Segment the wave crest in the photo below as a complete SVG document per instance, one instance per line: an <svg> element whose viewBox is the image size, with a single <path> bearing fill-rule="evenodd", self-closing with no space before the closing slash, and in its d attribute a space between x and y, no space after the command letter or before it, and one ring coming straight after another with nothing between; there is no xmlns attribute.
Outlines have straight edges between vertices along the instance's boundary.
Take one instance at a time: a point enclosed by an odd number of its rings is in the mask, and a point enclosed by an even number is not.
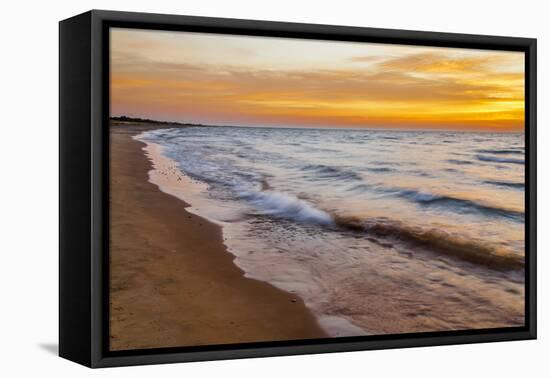
<svg viewBox="0 0 550 378"><path fill-rule="evenodd" d="M400 190L396 193L399 196L425 206L437 206L461 208L463 210L470 211L474 211L488 215L502 217L518 221L522 221L524 218L524 213L520 211L498 207L468 199L422 192L412 189L406 189L404 190Z"/></svg>
<svg viewBox="0 0 550 378"><path fill-rule="evenodd" d="M246 200L259 210L260 214L274 216L280 218L293 220L303 222L329 226L334 224L332 216L326 212L317 208L305 201L293 196L279 192L271 191L263 191L259 192L243 192L240 197Z"/></svg>
<svg viewBox="0 0 550 378"><path fill-rule="evenodd" d="M388 239L393 239L423 247L429 250L473 263L496 269L520 269L524 267L524 261L523 257L496 246L454 235L435 229L425 229L418 227L408 227L399 223L386 220L368 220L364 221L353 217L340 217L335 217L335 223L340 227L353 231L364 232L372 236Z"/></svg>
<svg viewBox="0 0 550 378"><path fill-rule="evenodd" d="M362 219L331 214L314 206L313 204L288 194L272 191L262 191L260 192L244 192L241 197L258 209L260 214L306 223L355 232L362 233L366 236L398 241L422 247L432 252L439 253L472 263L482 265L489 268L502 270L521 269L525 266L523 257L503 248L476 240L472 240L464 236L452 235L446 232L432 228L412 227L404 225L399 222L386 219Z"/></svg>

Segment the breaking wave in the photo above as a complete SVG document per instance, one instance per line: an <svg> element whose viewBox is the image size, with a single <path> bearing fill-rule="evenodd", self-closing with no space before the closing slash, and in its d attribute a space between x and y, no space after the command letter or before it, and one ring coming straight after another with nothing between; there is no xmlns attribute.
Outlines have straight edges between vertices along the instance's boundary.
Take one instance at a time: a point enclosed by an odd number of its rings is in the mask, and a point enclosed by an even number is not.
<svg viewBox="0 0 550 378"><path fill-rule="evenodd" d="M259 214L272 216L285 219L322 225L333 225L334 223L331 215L324 211L317 208L305 201L291 195L279 192L269 191L263 191L259 192L243 192L240 197L246 200L257 209Z"/></svg>
<svg viewBox="0 0 550 378"><path fill-rule="evenodd" d="M523 257L493 245L461 236L452 235L443 231L435 229L424 229L420 227L412 227L388 220L361 220L356 217L335 217L335 223L340 227L357 232L365 232L366 235L409 243L426 248L431 251L495 269L521 269L525 266Z"/></svg>
<svg viewBox="0 0 550 378"><path fill-rule="evenodd" d="M241 196L257 209L257 215L271 216L298 222L312 224L349 231L362 233L366 237L372 237L381 238L387 241L399 241L420 246L430 251L453 257L461 260L495 269L521 269L524 265L523 257L493 245L462 236L452 235L441 230L407 226L399 222L386 219L362 219L331 214L306 201L285 193L273 191L261 191L259 192L245 192ZM429 200L425 196L422 200ZM381 245L388 245L386 242Z"/></svg>

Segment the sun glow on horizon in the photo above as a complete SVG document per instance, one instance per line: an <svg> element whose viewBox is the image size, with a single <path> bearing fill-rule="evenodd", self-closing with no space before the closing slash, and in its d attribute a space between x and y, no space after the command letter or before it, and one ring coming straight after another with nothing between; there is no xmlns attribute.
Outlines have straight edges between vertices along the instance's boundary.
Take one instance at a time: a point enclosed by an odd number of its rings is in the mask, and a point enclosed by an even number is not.
<svg viewBox="0 0 550 378"><path fill-rule="evenodd" d="M119 115L204 124L252 126L340 127L409 128L507 131L524 130L524 53L517 52L308 40L123 29L111 29L111 116Z"/></svg>

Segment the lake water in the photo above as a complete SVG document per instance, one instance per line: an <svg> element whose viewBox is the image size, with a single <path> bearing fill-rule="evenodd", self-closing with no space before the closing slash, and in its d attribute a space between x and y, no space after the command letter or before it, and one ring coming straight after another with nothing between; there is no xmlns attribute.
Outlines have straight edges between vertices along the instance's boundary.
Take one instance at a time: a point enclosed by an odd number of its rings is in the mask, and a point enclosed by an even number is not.
<svg viewBox="0 0 550 378"><path fill-rule="evenodd" d="M185 127L146 131L136 138L149 144L146 150L156 167L150 178L165 191L178 196L191 205L190 211L222 225L226 245L248 277L265 281L300 296L332 336L413 332L516 326L524 324L524 164L525 143L523 133L489 133L233 127ZM174 176L170 189L155 179L155 175Z"/></svg>

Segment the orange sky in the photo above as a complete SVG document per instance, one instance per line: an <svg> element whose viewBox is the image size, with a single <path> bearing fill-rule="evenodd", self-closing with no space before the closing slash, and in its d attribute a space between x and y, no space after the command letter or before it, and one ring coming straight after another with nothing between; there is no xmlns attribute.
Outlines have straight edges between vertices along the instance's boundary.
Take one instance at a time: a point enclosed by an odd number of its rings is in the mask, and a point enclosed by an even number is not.
<svg viewBox="0 0 550 378"><path fill-rule="evenodd" d="M363 127L467 129L501 131L524 130L524 55L520 52L511 52L363 43L337 42L177 32L111 29L111 114L195 123L223 125L331 127Z"/></svg>

